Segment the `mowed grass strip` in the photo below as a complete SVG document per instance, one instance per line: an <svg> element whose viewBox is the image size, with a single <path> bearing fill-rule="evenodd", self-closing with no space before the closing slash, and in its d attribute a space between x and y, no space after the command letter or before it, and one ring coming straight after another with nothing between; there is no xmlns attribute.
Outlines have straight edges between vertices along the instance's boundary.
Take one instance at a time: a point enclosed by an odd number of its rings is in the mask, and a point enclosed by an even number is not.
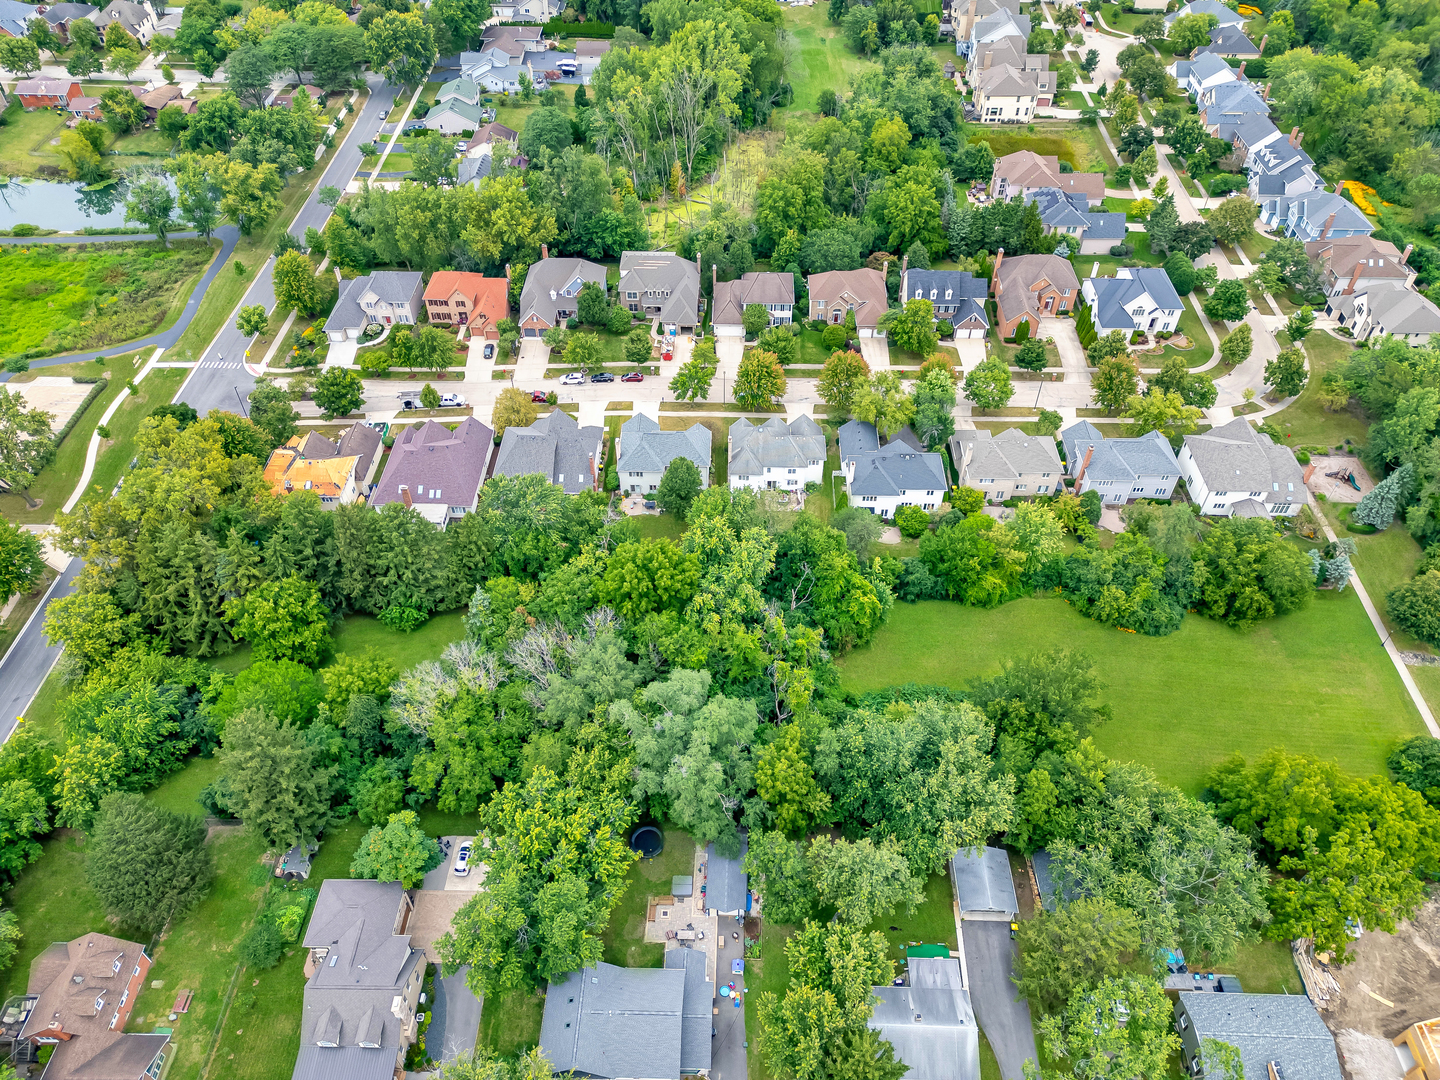
<svg viewBox="0 0 1440 1080"><path fill-rule="evenodd" d="M1088 654L1105 686L1100 697L1113 708L1113 719L1094 731L1095 742L1108 755L1150 766L1162 780L1198 795L1205 772L1234 751L1252 758L1275 745L1333 760L1357 775L1382 773L1386 756L1399 741L1424 731L1420 719L1353 591L1319 593L1303 611L1268 621L1247 634L1192 613L1173 636L1153 638L1114 629L1080 616L1061 598L1027 599L984 610L941 601L896 606L874 643L839 660L843 687L858 693L908 682L965 687L975 678L997 674L1003 661L1054 649L1075 649Z"/></svg>
<svg viewBox="0 0 1440 1080"><path fill-rule="evenodd" d="M818 4L813 6L787 8L784 12L785 24L799 46L800 62L793 70L794 99L792 109L815 112L818 95L827 89L839 94L848 90L852 77L862 70L876 66L858 56L849 46L839 28L828 23L826 6Z"/></svg>

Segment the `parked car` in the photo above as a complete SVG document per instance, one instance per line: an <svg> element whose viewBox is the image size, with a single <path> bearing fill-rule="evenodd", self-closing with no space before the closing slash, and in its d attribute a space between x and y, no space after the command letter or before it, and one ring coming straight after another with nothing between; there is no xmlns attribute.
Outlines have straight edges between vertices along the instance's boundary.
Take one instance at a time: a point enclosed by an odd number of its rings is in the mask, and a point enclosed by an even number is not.
<svg viewBox="0 0 1440 1080"><path fill-rule="evenodd" d="M464 140L459 140L455 145L455 151L458 153L463 153L466 149L468 145L468 142Z"/></svg>
<svg viewBox="0 0 1440 1080"><path fill-rule="evenodd" d="M587 379L584 374L577 372L572 372L564 375L560 380L561 385L583 385Z"/></svg>
<svg viewBox="0 0 1440 1080"><path fill-rule="evenodd" d="M536 390L532 392L532 402L537 403L546 403L548 399L546 391Z"/></svg>
<svg viewBox="0 0 1440 1080"><path fill-rule="evenodd" d="M599 372L592 375L590 378L591 383L611 383L615 381L615 374L608 372Z"/></svg>
<svg viewBox="0 0 1440 1080"><path fill-rule="evenodd" d="M644 381L644 375L639 371L632 371L622 376L620 381L628 383L636 383Z"/></svg>
<svg viewBox="0 0 1440 1080"><path fill-rule="evenodd" d="M472 849L471 843L467 842L461 845L454 862L454 873L458 876L467 876L469 872L469 862Z"/></svg>
<svg viewBox="0 0 1440 1080"><path fill-rule="evenodd" d="M466 404L466 400L462 395L454 393L447 393L441 395L440 403L442 408L453 408L464 407Z"/></svg>
<svg viewBox="0 0 1440 1080"><path fill-rule="evenodd" d="M493 359L495 354L495 343L485 343L483 350L483 358L487 360Z"/></svg>

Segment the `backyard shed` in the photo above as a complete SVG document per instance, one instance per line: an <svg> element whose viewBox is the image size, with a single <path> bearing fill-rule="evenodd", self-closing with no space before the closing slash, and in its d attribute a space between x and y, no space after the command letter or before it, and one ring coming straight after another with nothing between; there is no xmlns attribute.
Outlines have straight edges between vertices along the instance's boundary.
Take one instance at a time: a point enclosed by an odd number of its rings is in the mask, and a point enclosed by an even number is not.
<svg viewBox="0 0 1440 1080"><path fill-rule="evenodd" d="M1007 853L1001 848L987 847L974 854L962 849L951 859L951 877L962 918L982 920L1006 920L1018 913L1018 904Z"/></svg>
<svg viewBox="0 0 1440 1080"><path fill-rule="evenodd" d="M706 880L705 907L720 915L739 915L748 908L748 879L744 869L744 859L748 843L742 833L739 855L733 858L726 858L717 853L713 842L706 848Z"/></svg>

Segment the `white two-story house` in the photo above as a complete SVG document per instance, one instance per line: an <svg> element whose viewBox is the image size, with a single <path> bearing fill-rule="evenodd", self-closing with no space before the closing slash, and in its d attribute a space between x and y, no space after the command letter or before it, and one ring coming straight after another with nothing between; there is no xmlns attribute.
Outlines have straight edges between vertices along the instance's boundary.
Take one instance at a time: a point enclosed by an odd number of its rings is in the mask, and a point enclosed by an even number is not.
<svg viewBox="0 0 1440 1080"><path fill-rule="evenodd" d="M1147 333L1174 332L1184 309L1181 299L1164 271L1156 268L1120 267L1113 278L1087 278L1082 285L1082 295L1091 308L1091 316L1097 333L1102 336L1117 328L1128 335L1135 331Z"/></svg>
<svg viewBox="0 0 1440 1080"><path fill-rule="evenodd" d="M731 489L747 488L758 490L770 488L801 489L809 482L822 483L826 456L825 437L821 428L809 416L801 415L788 424L777 416L758 426L745 419L736 420L729 430L727 481Z"/></svg>
<svg viewBox="0 0 1440 1080"><path fill-rule="evenodd" d="M904 428L881 447L875 425L851 419L837 433L849 505L891 518L901 506L914 505L928 511L937 509L947 494L947 477L942 454L924 451L911 428Z"/></svg>
<svg viewBox="0 0 1440 1080"><path fill-rule="evenodd" d="M1303 472L1291 450L1252 428L1246 418L1238 417L1228 423L1204 433L1186 436L1177 461L1190 495L1203 514L1212 516L1287 517L1295 514L1308 497Z"/></svg>

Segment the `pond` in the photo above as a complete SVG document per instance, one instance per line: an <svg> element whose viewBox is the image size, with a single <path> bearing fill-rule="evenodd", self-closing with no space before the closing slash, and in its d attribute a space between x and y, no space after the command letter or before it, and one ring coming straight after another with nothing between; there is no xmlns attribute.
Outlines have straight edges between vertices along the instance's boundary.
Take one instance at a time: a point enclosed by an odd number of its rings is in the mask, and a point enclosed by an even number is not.
<svg viewBox="0 0 1440 1080"><path fill-rule="evenodd" d="M88 227L95 228L124 226L125 200L128 194L128 184L122 179L106 187L94 190L85 190L85 185L71 182L25 181L12 178L7 182L0 178L0 228L9 229L22 223L63 232L78 232Z"/></svg>

